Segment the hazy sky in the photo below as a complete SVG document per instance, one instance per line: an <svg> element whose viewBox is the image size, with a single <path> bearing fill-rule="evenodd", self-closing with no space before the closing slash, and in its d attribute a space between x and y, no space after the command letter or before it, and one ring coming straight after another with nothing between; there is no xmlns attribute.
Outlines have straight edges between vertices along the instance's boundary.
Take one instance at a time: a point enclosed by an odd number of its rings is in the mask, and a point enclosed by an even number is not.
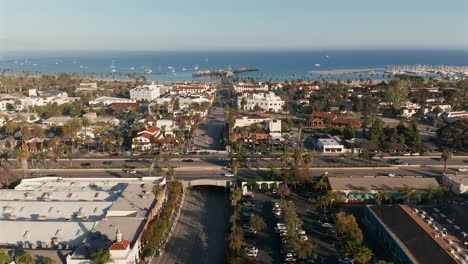
<svg viewBox="0 0 468 264"><path fill-rule="evenodd" d="M468 49L468 1L464 0L239 0L231 1L215 0L73 0L0 0L0 50L24 49L33 50L67 50L74 49L97 50L237 50L278 49L294 50L323 49L411 48L418 49Z"/></svg>

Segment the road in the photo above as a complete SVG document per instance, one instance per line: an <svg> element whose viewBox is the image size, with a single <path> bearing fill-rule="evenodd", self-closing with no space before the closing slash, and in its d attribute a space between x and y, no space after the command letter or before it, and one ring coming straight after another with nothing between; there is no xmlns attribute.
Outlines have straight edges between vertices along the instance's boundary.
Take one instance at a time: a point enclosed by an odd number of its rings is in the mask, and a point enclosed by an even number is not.
<svg viewBox="0 0 468 264"><path fill-rule="evenodd" d="M419 175L433 177L440 176L443 171L443 167L439 165L435 166L412 166L378 167L336 168L310 168L309 172L312 177L322 176L326 173L330 176L383 176L389 173L393 173L400 176L415 176ZM83 177L140 177L149 176L149 169L136 169L136 174L132 174L126 173L122 168L84 168L82 169L32 169L26 174L29 176L36 171L41 174L37 176ZM226 165L213 164L212 162L205 162L201 161L184 164L180 168L176 168L176 179L195 179L223 177L223 173L227 172ZM258 176L266 175L270 169L244 168L239 168L239 179L248 180ZM447 172L456 173L458 166L449 166ZM153 172L151 176L161 176L160 172ZM10 170L20 174L21 170Z"/></svg>
<svg viewBox="0 0 468 264"><path fill-rule="evenodd" d="M188 263L194 263L213 264L224 263L225 241L225 237L228 230L229 207L228 200L228 194L224 188L203 186L205 187L194 187L186 189L187 193L186 199L178 222L174 231L174 234L166 246L166 250L161 258L153 262L153 264L160 263L177 264Z"/></svg>
<svg viewBox="0 0 468 264"><path fill-rule="evenodd" d="M194 137L193 142L194 149L217 150L224 150L223 142L222 141L223 137L224 125L224 108L217 106L213 106L210 110L207 117L207 121L199 126L195 133Z"/></svg>

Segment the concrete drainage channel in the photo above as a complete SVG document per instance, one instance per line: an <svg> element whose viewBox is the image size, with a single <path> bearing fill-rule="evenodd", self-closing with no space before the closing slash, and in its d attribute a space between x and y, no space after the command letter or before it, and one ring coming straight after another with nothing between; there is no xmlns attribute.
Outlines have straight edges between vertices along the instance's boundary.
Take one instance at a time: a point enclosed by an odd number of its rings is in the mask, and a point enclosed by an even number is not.
<svg viewBox="0 0 468 264"><path fill-rule="evenodd" d="M171 217L170 222L172 224L164 240L163 244L162 249L159 253L159 256L154 256L146 262L148 263L152 263L156 264L160 263L161 259L164 254L167 243L168 243L172 236L179 219L185 200L187 188L183 190L178 206L176 210Z"/></svg>

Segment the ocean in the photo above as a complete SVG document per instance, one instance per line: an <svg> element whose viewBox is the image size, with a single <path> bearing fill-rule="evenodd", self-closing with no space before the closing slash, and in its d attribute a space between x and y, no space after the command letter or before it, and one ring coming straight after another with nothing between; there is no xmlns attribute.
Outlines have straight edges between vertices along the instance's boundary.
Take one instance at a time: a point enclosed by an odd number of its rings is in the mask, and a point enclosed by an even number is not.
<svg viewBox="0 0 468 264"><path fill-rule="evenodd" d="M20 74L26 71L36 74L59 73L78 73L87 77L124 79L126 73L152 73L145 75L148 80L175 81L208 80L211 78L193 78L192 73L200 70L223 69L243 67L259 68L259 71L237 74L241 78L251 77L259 81L279 81L296 79L309 80L317 80L321 79L332 80L340 79L344 80L365 78L384 79L389 77L381 70L377 70L371 74L364 73L344 74L325 74L315 72L344 69L382 69L387 65L419 64L434 65L468 65L468 51L416 50L360 50L346 51L332 50L328 51L267 51L187 52L114 51L40 52L31 52L19 54L0 53L0 68L9 70L6 74Z"/></svg>

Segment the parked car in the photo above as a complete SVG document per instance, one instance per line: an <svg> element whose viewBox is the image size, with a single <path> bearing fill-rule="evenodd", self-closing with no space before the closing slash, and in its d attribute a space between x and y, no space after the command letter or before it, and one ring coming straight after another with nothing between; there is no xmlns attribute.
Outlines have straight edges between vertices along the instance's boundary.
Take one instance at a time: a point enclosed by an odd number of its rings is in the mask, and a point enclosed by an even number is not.
<svg viewBox="0 0 468 264"><path fill-rule="evenodd" d="M343 264L352 264L354 263L353 259L352 259L348 257L341 257L338 259L338 263Z"/></svg>
<svg viewBox="0 0 468 264"><path fill-rule="evenodd" d="M89 166L92 164L89 162L84 162L86 163L82 163L79 165L84 166Z"/></svg>
<svg viewBox="0 0 468 264"><path fill-rule="evenodd" d="M136 170L127 170L126 173L132 174L136 174L137 173Z"/></svg>
<svg viewBox="0 0 468 264"><path fill-rule="evenodd" d="M183 159L182 162L194 162L194 160L192 159Z"/></svg>
<svg viewBox="0 0 468 264"><path fill-rule="evenodd" d="M36 177L40 177L43 175L39 172L33 172L32 171L31 176Z"/></svg>
<svg viewBox="0 0 468 264"><path fill-rule="evenodd" d="M227 172L223 174L225 175L223 176L228 177L234 177L234 174L229 172Z"/></svg>
<svg viewBox="0 0 468 264"><path fill-rule="evenodd" d="M465 168L458 168L458 171L463 172L467 171L467 169Z"/></svg>

